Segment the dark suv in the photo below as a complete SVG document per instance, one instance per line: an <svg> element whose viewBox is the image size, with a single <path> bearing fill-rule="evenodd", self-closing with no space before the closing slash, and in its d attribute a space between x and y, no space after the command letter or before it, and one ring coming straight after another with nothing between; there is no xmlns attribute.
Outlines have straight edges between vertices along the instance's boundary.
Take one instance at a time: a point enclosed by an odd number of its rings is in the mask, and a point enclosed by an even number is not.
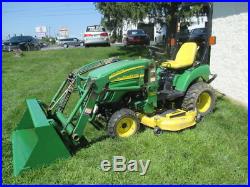
<svg viewBox="0 0 250 187"><path fill-rule="evenodd" d="M11 38L9 38L11 39L3 43L3 51L10 51L8 52L15 50L15 49L19 49L23 51L38 50L40 50L41 47L38 41L38 40L31 36L15 36Z"/></svg>
<svg viewBox="0 0 250 187"><path fill-rule="evenodd" d="M201 43L205 41L208 35L207 34L207 29L205 28L196 28L190 31L190 32L187 30L184 31L179 33L178 37L180 42L188 42L186 41L192 42Z"/></svg>

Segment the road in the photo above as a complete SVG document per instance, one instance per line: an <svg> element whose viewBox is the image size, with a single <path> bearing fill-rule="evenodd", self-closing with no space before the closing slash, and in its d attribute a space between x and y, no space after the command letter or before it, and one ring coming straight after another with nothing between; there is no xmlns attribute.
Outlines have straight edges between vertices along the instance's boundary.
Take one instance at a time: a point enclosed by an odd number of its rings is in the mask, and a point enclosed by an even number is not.
<svg viewBox="0 0 250 187"><path fill-rule="evenodd" d="M41 48L42 51L53 50L60 50L65 49L65 48L58 46L51 46L47 47ZM111 44L111 46L123 46L123 44L121 43L113 43L115 44ZM82 46L84 47L80 46L76 48L84 48L86 47ZM68 47L70 48L74 48L76 47Z"/></svg>

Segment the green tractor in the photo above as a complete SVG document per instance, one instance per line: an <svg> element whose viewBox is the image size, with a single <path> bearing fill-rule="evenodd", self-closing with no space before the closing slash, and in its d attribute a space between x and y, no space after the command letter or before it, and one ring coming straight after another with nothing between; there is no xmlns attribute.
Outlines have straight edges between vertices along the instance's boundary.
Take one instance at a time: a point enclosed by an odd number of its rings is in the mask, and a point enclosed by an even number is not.
<svg viewBox="0 0 250 187"><path fill-rule="evenodd" d="M67 78L61 85L49 104L48 105L36 99L27 99L27 110L12 135L14 175L18 175L24 170L41 166L53 162L57 159L67 158L74 154L75 150L81 146L86 139L84 132L86 125L93 125L97 130L105 129L110 137L129 137L135 134L139 130L141 126L147 126L153 128L155 133L159 134L162 130L177 131L193 126L199 121L201 117L206 115L214 109L215 103L215 93L213 89L209 84L216 76L211 74L210 70L209 61L207 57L211 47L208 38L206 43L204 56L206 60L201 61L197 61L196 58L199 47L196 42L186 42L182 44L174 60L161 62L150 59L120 60L113 58L98 61L88 64L69 74ZM69 110L69 102L73 93L77 93L78 98L75 102L73 109Z"/></svg>

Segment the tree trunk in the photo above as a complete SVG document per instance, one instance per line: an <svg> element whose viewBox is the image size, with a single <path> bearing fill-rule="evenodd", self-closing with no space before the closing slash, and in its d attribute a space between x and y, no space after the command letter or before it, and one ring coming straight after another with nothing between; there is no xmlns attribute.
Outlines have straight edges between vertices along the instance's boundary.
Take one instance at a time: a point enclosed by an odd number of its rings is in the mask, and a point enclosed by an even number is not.
<svg viewBox="0 0 250 187"><path fill-rule="evenodd" d="M171 17L171 18L168 25L167 46L168 55L170 59L173 59L175 55L174 52L175 54L176 47L175 45L171 45L170 41L172 40L170 39L176 39L177 27L178 21L178 17L177 19L176 13L178 10L178 6L174 5L173 5L169 12L169 13Z"/></svg>

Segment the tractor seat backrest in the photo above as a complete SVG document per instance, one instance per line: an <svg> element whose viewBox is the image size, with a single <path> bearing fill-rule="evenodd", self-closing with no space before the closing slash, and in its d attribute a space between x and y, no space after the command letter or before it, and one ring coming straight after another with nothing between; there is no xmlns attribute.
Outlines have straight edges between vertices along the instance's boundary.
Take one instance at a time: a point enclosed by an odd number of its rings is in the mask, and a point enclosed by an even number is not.
<svg viewBox="0 0 250 187"><path fill-rule="evenodd" d="M175 61L180 62L188 66L188 65L192 65L195 59L197 51L197 44L194 42L186 42L188 43L184 43L179 50L176 56Z"/></svg>
<svg viewBox="0 0 250 187"><path fill-rule="evenodd" d="M179 50L176 56L175 60L163 62L161 65L162 67L172 69L181 69L189 67L193 65L196 56L197 50L197 44L194 42L189 42L182 44L182 45Z"/></svg>

